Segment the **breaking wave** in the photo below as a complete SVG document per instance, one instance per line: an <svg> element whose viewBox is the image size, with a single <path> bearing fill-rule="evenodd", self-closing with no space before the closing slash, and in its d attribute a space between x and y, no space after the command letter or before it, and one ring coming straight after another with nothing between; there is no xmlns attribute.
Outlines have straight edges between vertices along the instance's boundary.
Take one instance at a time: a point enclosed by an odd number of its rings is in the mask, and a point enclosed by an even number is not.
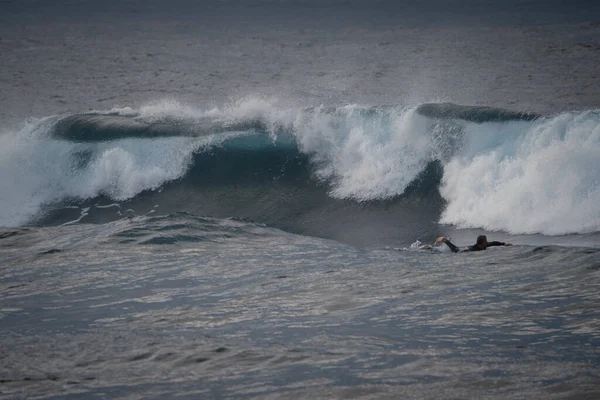
<svg viewBox="0 0 600 400"><path fill-rule="evenodd" d="M320 204L320 213L339 216L341 204L363 209L375 206L378 219L390 203L410 198L425 205L435 205L437 222L464 228L482 228L517 233L566 234L600 232L600 111L594 110L547 116L482 107L467 107L448 103L419 105L415 107L387 106L366 107L355 105L293 109L281 109L271 102L251 98L222 108L200 110L172 101L156 102L136 110L125 108L93 113L51 117L28 122L21 129L0 134L0 177L4 186L0 196L0 226L18 226L37 222L59 205L81 203L102 197L118 202L153 198L165 190L174 205L168 212L189 211L184 204L202 204L214 214L234 214L255 201L252 217L265 223L273 213L292 215L310 204ZM208 187L222 189L221 197L209 196ZM234 202L243 190L245 204ZM262 209L267 202L273 207Z"/></svg>

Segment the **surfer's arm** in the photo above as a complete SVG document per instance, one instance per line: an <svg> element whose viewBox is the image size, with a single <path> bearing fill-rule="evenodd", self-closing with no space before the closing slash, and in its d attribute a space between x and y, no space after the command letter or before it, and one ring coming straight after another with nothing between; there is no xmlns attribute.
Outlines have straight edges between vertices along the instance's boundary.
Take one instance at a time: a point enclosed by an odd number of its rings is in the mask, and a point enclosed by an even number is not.
<svg viewBox="0 0 600 400"><path fill-rule="evenodd" d="M491 241L493 242L488 242L487 246L489 247L492 246L512 246L512 244L510 243L501 242L497 241Z"/></svg>
<svg viewBox="0 0 600 400"><path fill-rule="evenodd" d="M439 237L436 239L436 243L440 243L440 242L444 243L450 248L452 252L457 253L461 250L458 247L452 243L446 238L442 236L443 237Z"/></svg>

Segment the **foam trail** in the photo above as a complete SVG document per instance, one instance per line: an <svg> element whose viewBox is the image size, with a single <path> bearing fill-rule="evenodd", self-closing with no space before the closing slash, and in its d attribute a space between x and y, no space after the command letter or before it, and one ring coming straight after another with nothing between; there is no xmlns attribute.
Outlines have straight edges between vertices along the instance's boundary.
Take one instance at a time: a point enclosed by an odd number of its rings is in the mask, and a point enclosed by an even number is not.
<svg viewBox="0 0 600 400"><path fill-rule="evenodd" d="M502 230L512 233L540 233L551 235L600 231L600 140L600 113L593 111L581 113L566 113L550 118L541 119L532 123L469 124L465 127L469 143L460 156L456 156L444 166L445 170L440 194L449 202L440 222L465 227L481 227L491 230Z"/></svg>

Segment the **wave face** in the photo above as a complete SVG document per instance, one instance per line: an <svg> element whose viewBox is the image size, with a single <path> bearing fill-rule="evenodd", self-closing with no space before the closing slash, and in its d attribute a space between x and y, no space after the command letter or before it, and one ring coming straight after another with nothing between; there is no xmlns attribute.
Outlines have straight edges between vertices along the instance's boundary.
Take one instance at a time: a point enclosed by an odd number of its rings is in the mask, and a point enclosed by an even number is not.
<svg viewBox="0 0 600 400"><path fill-rule="evenodd" d="M153 103L138 110L128 108L36 120L0 136L0 174L4 187L0 195L0 226L56 223L61 220L56 211L67 204L92 207L101 199L170 212L186 211L205 215L249 218L298 231L309 225L311 233L322 234L335 225L342 230L346 220L377 221L378 231L396 223L417 226L431 220L464 228L481 228L518 233L566 234L600 232L600 111L591 111L545 116L479 107L467 107L450 104L425 104L415 107L385 106L368 107L354 106L283 109L265 100L249 99L222 108L199 110L171 101Z"/></svg>

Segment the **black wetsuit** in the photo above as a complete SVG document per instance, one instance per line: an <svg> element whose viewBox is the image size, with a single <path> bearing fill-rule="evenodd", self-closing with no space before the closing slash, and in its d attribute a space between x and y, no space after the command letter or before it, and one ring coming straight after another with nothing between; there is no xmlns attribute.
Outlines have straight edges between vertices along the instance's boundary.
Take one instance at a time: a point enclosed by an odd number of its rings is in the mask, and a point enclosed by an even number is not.
<svg viewBox="0 0 600 400"><path fill-rule="evenodd" d="M452 252L456 253L461 251L459 248L448 240L443 241L452 251ZM468 251L477 251L486 250L481 248L479 248L476 243L475 245L470 246L462 250L463 252ZM504 246L506 242L493 241L487 243L487 247L496 246Z"/></svg>

